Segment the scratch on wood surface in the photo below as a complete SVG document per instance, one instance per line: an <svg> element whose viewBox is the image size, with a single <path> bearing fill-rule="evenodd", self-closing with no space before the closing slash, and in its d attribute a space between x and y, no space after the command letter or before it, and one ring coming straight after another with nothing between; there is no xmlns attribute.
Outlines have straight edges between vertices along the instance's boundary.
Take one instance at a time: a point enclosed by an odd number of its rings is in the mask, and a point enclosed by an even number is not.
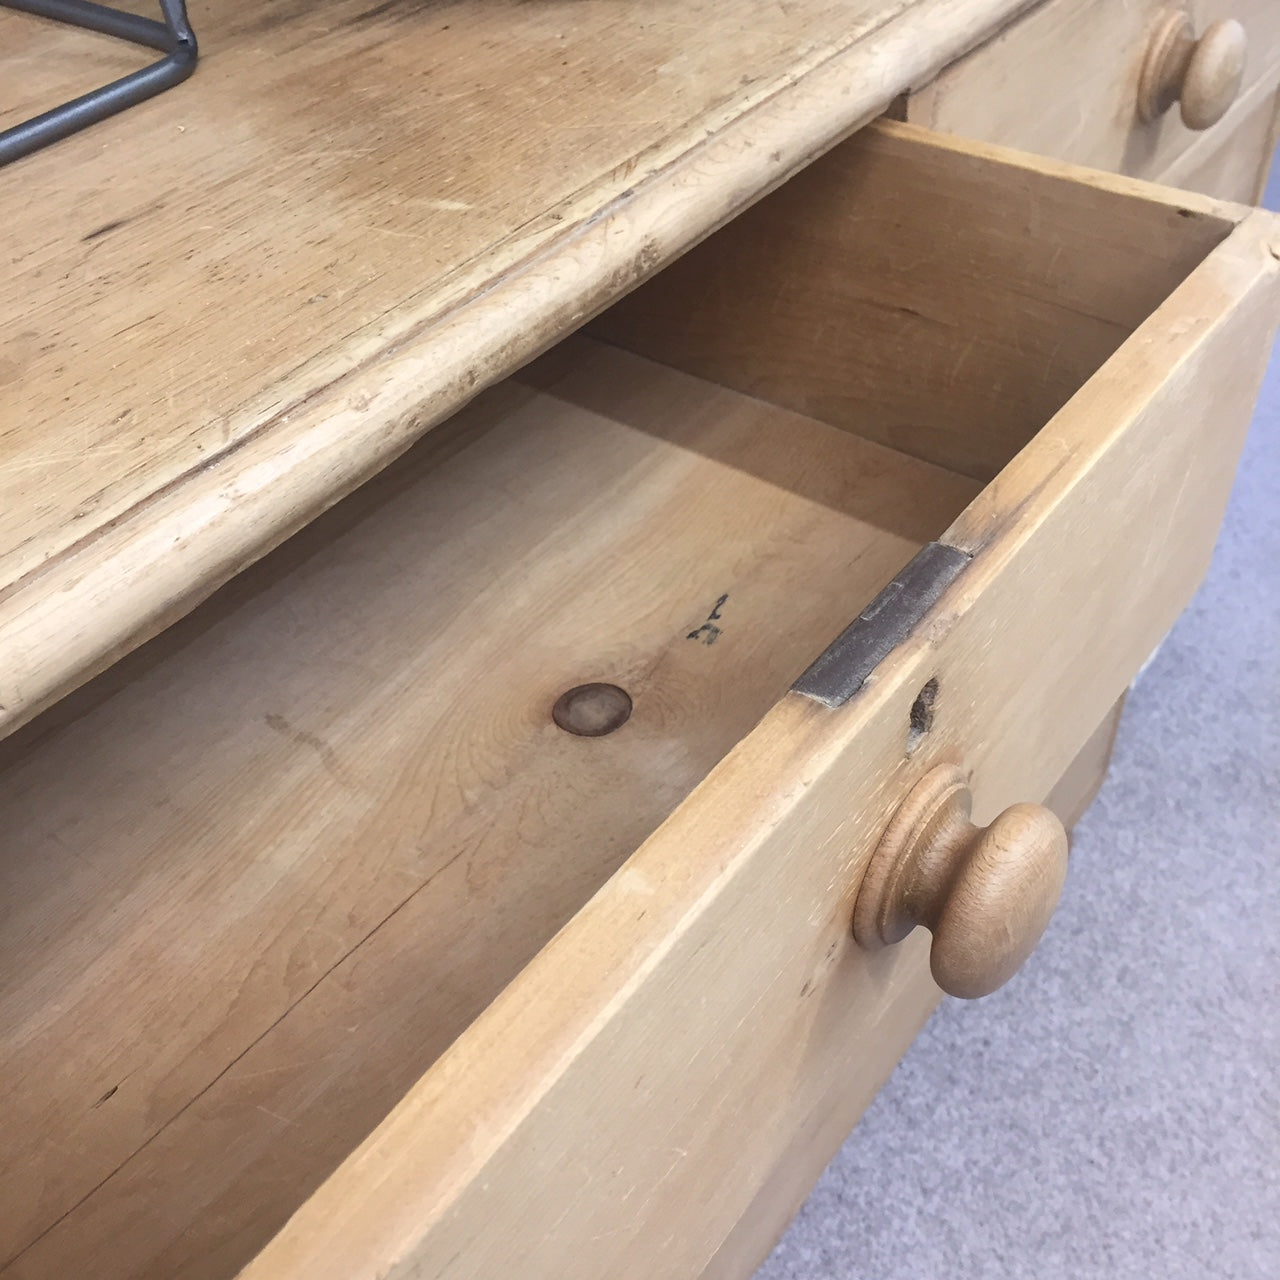
<svg viewBox="0 0 1280 1280"><path fill-rule="evenodd" d="M371 232L419 241L429 239L425 233L413 231L400 230L368 224L363 224L361 229Z"/></svg>
<svg viewBox="0 0 1280 1280"><path fill-rule="evenodd" d="M960 353L951 370L948 380L955 382L959 377L961 370L978 344L978 338L972 337Z"/></svg>
<svg viewBox="0 0 1280 1280"><path fill-rule="evenodd" d="M318 1058L306 1060L291 1059L276 1066L240 1073L237 1077L238 1083L242 1084L246 1081L258 1079L280 1074L299 1071L307 1067L320 1065L337 1056L336 1054L327 1054Z"/></svg>
<svg viewBox="0 0 1280 1280"><path fill-rule="evenodd" d="M46 471L51 467L55 468L83 463L89 460L104 461L109 458L128 454L137 451L133 445L109 445L86 442L79 448L49 451L36 456L18 457L0 460L0 476L14 476L37 470Z"/></svg>
<svg viewBox="0 0 1280 1280"><path fill-rule="evenodd" d="M284 1125L291 1127L299 1127L296 1122L280 1115L261 1105L256 1105L255 1109Z"/></svg>

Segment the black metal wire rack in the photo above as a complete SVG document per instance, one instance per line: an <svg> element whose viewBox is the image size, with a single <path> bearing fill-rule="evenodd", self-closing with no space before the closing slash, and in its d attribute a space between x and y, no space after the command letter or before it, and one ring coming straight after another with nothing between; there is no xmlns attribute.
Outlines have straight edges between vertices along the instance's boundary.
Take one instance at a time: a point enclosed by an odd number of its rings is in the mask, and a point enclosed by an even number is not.
<svg viewBox="0 0 1280 1280"><path fill-rule="evenodd" d="M0 165L4 165L160 93L188 78L194 72L198 56L197 42L188 17L186 0L158 0L164 21L158 21L84 0L0 0L0 6L75 25L160 51L165 55L160 61L0 132Z"/></svg>

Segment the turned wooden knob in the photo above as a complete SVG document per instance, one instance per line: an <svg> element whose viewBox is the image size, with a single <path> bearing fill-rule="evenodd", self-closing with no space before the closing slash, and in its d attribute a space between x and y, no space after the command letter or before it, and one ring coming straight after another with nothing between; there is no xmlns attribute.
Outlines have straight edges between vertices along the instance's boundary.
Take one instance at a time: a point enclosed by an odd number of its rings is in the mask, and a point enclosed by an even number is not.
<svg viewBox="0 0 1280 1280"><path fill-rule="evenodd" d="M917 783L890 821L864 875L855 904L853 927L856 941L869 951L898 942L920 924L932 931L931 969L938 986L951 995L972 999L991 993L1013 976L1037 945L1059 900L1067 868L1068 837L1059 819L1042 805L1018 804L1006 809L985 829L970 823L972 797L963 773L953 765L938 766Z"/></svg>
<svg viewBox="0 0 1280 1280"><path fill-rule="evenodd" d="M1179 101L1183 123L1192 130L1205 130L1221 119L1236 100L1243 78L1247 42L1244 28L1235 20L1219 20L1211 24L1197 41L1191 17L1182 11L1165 13L1151 39L1141 73L1138 104L1140 117L1148 122L1155 121Z"/></svg>

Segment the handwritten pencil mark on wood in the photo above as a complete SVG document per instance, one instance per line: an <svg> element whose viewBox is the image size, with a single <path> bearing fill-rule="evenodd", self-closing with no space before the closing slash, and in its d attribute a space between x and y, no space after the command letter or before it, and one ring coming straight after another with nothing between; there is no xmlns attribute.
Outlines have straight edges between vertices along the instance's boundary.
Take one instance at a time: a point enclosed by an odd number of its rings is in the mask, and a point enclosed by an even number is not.
<svg viewBox="0 0 1280 1280"><path fill-rule="evenodd" d="M715 624L722 619L721 611L729 597L728 592L720 596L715 603L705 622L687 635L686 639L699 641L708 646L714 644L721 634L722 628Z"/></svg>

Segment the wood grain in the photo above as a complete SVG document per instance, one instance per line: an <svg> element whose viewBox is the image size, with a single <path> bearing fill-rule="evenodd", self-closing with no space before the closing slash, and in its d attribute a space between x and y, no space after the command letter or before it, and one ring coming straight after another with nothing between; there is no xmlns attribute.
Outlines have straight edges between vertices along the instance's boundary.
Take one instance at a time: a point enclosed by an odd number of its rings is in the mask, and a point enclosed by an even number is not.
<svg viewBox="0 0 1280 1280"><path fill-rule="evenodd" d="M821 425L579 339L475 403L452 428L466 448L441 464L424 445L132 663L81 694L81 718L14 738L1 775L0 1018L4 1021L0 1243L6 1277L230 1276L399 1099L446 1046L772 704L837 631L976 491L975 484ZM632 718L608 738L579 739L554 727L551 708L560 692L594 678L619 683L635 700Z"/></svg>
<svg viewBox="0 0 1280 1280"><path fill-rule="evenodd" d="M947 538L976 557L917 629L848 705L835 712L791 694L728 757L469 1029L244 1273L247 1280L526 1276L603 1275L620 1280L699 1274L800 1129L831 1137L820 1118L828 1099L865 1094L913 1032L933 998L922 982L919 953L857 957L848 925L853 892L882 825L913 779L937 762L963 757L972 770L979 821L1014 800L1046 795L1177 615L1206 566L1267 353L1278 302L1277 221L1256 213L1214 252L957 521ZM929 678L939 679L934 730L909 760L903 749L913 699Z"/></svg>
<svg viewBox="0 0 1280 1280"><path fill-rule="evenodd" d="M1024 5L1026 0L750 0L655 0L638 8L614 3L326 0L325 4L208 0L196 16L203 57L196 77L176 90L0 172L0 211L7 243L0 296L0 728L9 729L167 623L373 473L484 386L513 370L877 112L908 84L929 77ZM0 122L112 75L131 54L116 43L0 10L0 83L19 86Z"/></svg>
<svg viewBox="0 0 1280 1280"><path fill-rule="evenodd" d="M623 346L983 480L991 479L1233 226L1243 210L1182 194L1100 181L1079 171L1028 158L996 163L978 145L943 138L911 125L881 122L838 146L796 178L595 321L590 331Z"/></svg>

